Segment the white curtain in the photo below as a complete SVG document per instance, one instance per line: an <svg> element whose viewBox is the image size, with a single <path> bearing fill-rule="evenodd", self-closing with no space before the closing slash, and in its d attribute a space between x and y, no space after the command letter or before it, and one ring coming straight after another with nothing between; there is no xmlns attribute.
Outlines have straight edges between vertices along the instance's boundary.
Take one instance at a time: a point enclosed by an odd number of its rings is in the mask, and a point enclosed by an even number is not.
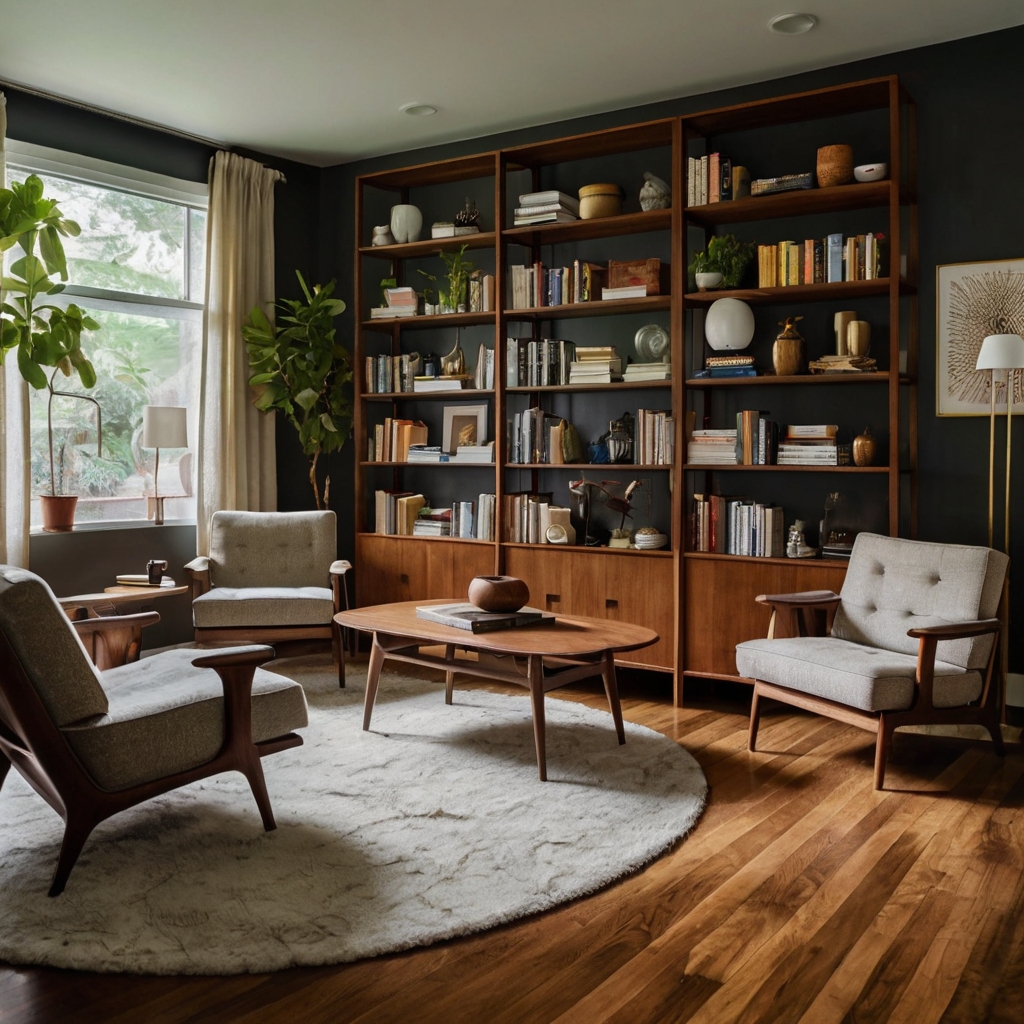
<svg viewBox="0 0 1024 1024"><path fill-rule="evenodd" d="M274 414L259 413L254 407L248 381L250 374L241 328L254 306L259 305L270 315L274 299L274 185L284 175L236 154L217 152L211 161L207 245L207 273L199 436L199 475L197 525L197 549L202 555L209 552L210 519L216 510L275 511L277 498Z"/></svg>
<svg viewBox="0 0 1024 1024"><path fill-rule="evenodd" d="M29 431L28 389L17 368L16 351L12 350L0 370L0 563L27 567L29 551L29 516L30 468L28 447ZM5 144L6 132L6 97L0 92L0 186L6 185Z"/></svg>

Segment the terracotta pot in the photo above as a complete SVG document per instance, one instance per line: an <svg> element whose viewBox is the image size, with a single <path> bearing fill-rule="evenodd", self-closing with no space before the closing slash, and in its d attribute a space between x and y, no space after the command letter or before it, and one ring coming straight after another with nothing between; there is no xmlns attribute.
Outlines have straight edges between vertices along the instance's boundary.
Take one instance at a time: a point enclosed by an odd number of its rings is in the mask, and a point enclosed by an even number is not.
<svg viewBox="0 0 1024 1024"><path fill-rule="evenodd" d="M73 530L77 502L78 498L74 495L67 496L40 495L40 503L44 532L67 532Z"/></svg>
<svg viewBox="0 0 1024 1024"><path fill-rule="evenodd" d="M775 372L777 376L793 376L804 373L805 363L805 343L803 338L780 338L775 339L772 355Z"/></svg>
<svg viewBox="0 0 1024 1024"><path fill-rule="evenodd" d="M871 434L869 428L865 428L863 433L855 438L852 444L852 455L855 466L865 467L873 464L877 450L877 441Z"/></svg>
<svg viewBox="0 0 1024 1024"><path fill-rule="evenodd" d="M484 611L493 612L511 612L519 610L529 601L529 588L523 580L508 576L478 576L470 582L468 593L469 601Z"/></svg>

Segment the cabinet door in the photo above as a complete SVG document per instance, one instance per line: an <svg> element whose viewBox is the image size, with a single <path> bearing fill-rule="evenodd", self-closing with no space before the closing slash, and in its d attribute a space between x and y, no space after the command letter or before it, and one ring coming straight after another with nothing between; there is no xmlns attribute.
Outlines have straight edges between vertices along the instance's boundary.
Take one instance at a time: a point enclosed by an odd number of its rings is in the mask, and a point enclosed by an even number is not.
<svg viewBox="0 0 1024 1024"><path fill-rule="evenodd" d="M543 549L509 548L506 552L505 570L507 574L524 580L530 589L530 606L555 613L572 614L572 553L567 551L550 552Z"/></svg>
<svg viewBox="0 0 1024 1024"><path fill-rule="evenodd" d="M658 632L660 639L655 645L632 652L623 652L619 660L626 663L665 669L673 669L673 650L675 631L675 612L673 560L669 558L637 556L610 556L591 560L604 562L603 585L600 597L602 617L644 626Z"/></svg>

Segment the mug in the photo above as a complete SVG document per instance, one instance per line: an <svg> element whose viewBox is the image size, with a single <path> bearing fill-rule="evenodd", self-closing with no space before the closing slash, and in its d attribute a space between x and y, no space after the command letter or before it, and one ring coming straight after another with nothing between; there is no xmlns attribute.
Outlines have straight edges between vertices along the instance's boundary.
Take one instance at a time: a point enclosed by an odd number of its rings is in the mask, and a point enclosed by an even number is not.
<svg viewBox="0 0 1024 1024"><path fill-rule="evenodd" d="M161 584L164 571L166 571L169 563L165 560L154 559L149 561L146 566L148 575L149 583L152 585L157 586Z"/></svg>

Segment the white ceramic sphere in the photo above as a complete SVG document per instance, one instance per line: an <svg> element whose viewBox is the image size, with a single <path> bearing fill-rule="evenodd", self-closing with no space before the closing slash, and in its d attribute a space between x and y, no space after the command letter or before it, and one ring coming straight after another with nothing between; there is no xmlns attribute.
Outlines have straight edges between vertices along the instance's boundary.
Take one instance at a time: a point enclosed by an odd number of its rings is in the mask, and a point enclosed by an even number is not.
<svg viewBox="0 0 1024 1024"><path fill-rule="evenodd" d="M710 347L716 351L733 351L746 348L753 338L755 327L754 316L749 304L734 298L724 298L715 301L709 308L705 321L705 335Z"/></svg>
<svg viewBox="0 0 1024 1024"><path fill-rule="evenodd" d="M854 177L857 182L872 182L882 180L886 178L888 171L887 163L870 164L860 165L854 168Z"/></svg>

